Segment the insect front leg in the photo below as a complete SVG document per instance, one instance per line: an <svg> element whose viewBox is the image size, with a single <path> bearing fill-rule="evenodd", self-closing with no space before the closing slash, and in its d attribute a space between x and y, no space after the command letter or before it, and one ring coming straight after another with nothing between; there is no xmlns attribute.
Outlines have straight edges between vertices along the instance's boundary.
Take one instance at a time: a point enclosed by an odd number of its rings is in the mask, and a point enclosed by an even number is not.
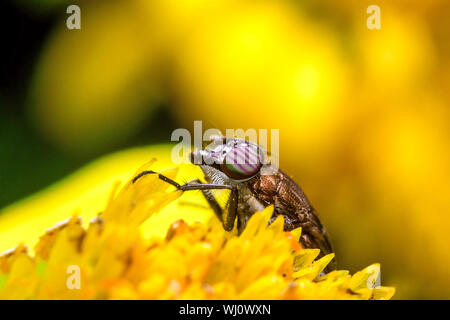
<svg viewBox="0 0 450 320"><path fill-rule="evenodd" d="M238 192L236 188L233 188L231 192L230 197L228 201L227 212L228 213L224 220L222 221L224 229L227 231L231 231L232 230L234 225L234 221L235 221L237 216L238 200Z"/></svg>
<svg viewBox="0 0 450 320"><path fill-rule="evenodd" d="M160 179L174 186L178 189L182 186L175 181L161 174L151 170L148 170L146 171L141 172L132 179L132 183L134 184L137 180L146 175L151 174L157 174L159 179Z"/></svg>
<svg viewBox="0 0 450 320"><path fill-rule="evenodd" d="M211 190L201 190L202 193L204 197L220 221L223 223L222 209L219 204L218 202L212 193ZM191 183L202 184L202 182L198 179L188 182Z"/></svg>
<svg viewBox="0 0 450 320"><path fill-rule="evenodd" d="M158 178L174 186L179 190L183 191L200 190L220 221L221 221L225 230L230 232L233 228L235 219L237 215L238 193L237 189L234 187L229 185L209 184L205 184L198 180L194 180L183 185L178 184L177 182L159 173L150 170L148 171L144 171L140 173L132 179L132 183L134 183L143 176L149 174L157 174ZM232 191L229 199L225 217L224 216L224 211L219 204L210 190L214 190L215 189L227 189Z"/></svg>
<svg viewBox="0 0 450 320"><path fill-rule="evenodd" d="M206 185L197 179L189 182L188 181L188 185L195 184L202 187L201 191L203 195L210 206L218 218L222 222L223 228L227 231L232 231L237 214L238 194L237 189L231 186L231 192L229 200L228 199L227 209L223 210L214 196L211 191L212 188L204 189L202 188ZM220 185L212 185L215 186L222 186Z"/></svg>

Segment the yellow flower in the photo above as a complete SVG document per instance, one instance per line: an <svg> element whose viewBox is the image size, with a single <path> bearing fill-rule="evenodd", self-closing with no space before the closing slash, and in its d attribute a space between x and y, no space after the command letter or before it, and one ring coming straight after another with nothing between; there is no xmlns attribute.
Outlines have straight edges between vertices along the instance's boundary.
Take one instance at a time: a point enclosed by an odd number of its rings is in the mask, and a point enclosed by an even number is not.
<svg viewBox="0 0 450 320"><path fill-rule="evenodd" d="M283 231L283 217L279 216L271 225L266 226L273 211L272 206L253 215L243 233L238 237L235 230L227 233L213 215L205 222L186 223L182 220L174 220L164 237L147 237L140 226L150 217L182 195L155 175L146 175L133 184L130 180L119 192L114 187L105 209L84 228L80 218L75 215L42 235L31 253L22 244L0 257L0 298L5 299L390 299L396 290L389 287L371 288L380 271L378 263L370 266L352 276L344 270L320 274L335 255L331 254L314 261L319 253L319 249L304 249L297 243L301 230ZM163 172L169 177L176 178L178 168ZM155 166L153 160L139 171ZM192 211L199 210L193 206Z"/></svg>

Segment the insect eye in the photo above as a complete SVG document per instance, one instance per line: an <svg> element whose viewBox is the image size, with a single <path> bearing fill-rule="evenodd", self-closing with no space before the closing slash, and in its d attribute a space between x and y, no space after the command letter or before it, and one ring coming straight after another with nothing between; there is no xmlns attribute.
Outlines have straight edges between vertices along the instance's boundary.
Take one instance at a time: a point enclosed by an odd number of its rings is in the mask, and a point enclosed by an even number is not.
<svg viewBox="0 0 450 320"><path fill-rule="evenodd" d="M261 167L261 162L260 157L258 154L258 150L256 147L252 147L248 145L238 145L228 152L224 159L224 162L220 166L221 171L225 173L229 177L235 179L243 179L248 178L257 173Z"/></svg>

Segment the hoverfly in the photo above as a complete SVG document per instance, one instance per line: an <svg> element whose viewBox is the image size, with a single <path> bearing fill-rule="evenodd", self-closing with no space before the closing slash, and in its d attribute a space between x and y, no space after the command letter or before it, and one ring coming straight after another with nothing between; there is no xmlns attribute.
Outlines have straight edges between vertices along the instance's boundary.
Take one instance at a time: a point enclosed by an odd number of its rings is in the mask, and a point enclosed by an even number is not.
<svg viewBox="0 0 450 320"><path fill-rule="evenodd" d="M204 174L207 183L203 183L199 180L194 180L182 185L154 171L144 171L133 178L133 183L142 176L148 174L157 174L160 179L174 186L180 191L201 190L206 200L227 231L231 231L236 220L238 235L243 231L249 219L255 212L260 211L270 205L274 205L274 212L269 224L280 214L284 216L284 230L288 231L301 227L302 231L300 242L304 248L318 248L321 252L319 257L332 252L332 248L326 232L313 208L300 187L287 175L278 169L268 174L261 174L262 169L267 169L270 163L265 163L261 146L243 139L212 136L212 146L201 150L196 150L189 155L191 163L199 165ZM224 210L211 191L216 189L227 189L231 192ZM330 270L335 267L331 265L326 269Z"/></svg>

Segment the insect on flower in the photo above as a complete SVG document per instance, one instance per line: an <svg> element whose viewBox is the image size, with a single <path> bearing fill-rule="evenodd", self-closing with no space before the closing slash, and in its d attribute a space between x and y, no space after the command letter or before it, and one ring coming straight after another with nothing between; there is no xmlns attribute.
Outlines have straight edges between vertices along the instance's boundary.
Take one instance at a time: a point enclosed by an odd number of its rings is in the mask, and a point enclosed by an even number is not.
<svg viewBox="0 0 450 320"><path fill-rule="evenodd" d="M222 224L225 230L229 231L233 229L236 219L238 234L242 233L249 219L255 212L260 211L270 205L274 205L274 212L269 222L270 224L280 214L284 216L284 230L289 231L301 227L303 232L299 240L304 248L319 248L322 256L332 252L332 248L326 232L313 208L300 187L288 176L279 169L273 170L270 163L264 163L262 147L247 140L217 136L211 137L213 143L207 148L190 153L190 162L199 165L204 174L207 183L203 183L199 180L194 180L182 185L154 171L144 171L133 178L133 183L142 176L148 174L157 174L160 179L174 186L180 191L200 190ZM224 210L211 191L216 189L227 189L231 192ZM333 264L328 270L335 269ZM266 173L262 174L263 169L267 169Z"/></svg>

